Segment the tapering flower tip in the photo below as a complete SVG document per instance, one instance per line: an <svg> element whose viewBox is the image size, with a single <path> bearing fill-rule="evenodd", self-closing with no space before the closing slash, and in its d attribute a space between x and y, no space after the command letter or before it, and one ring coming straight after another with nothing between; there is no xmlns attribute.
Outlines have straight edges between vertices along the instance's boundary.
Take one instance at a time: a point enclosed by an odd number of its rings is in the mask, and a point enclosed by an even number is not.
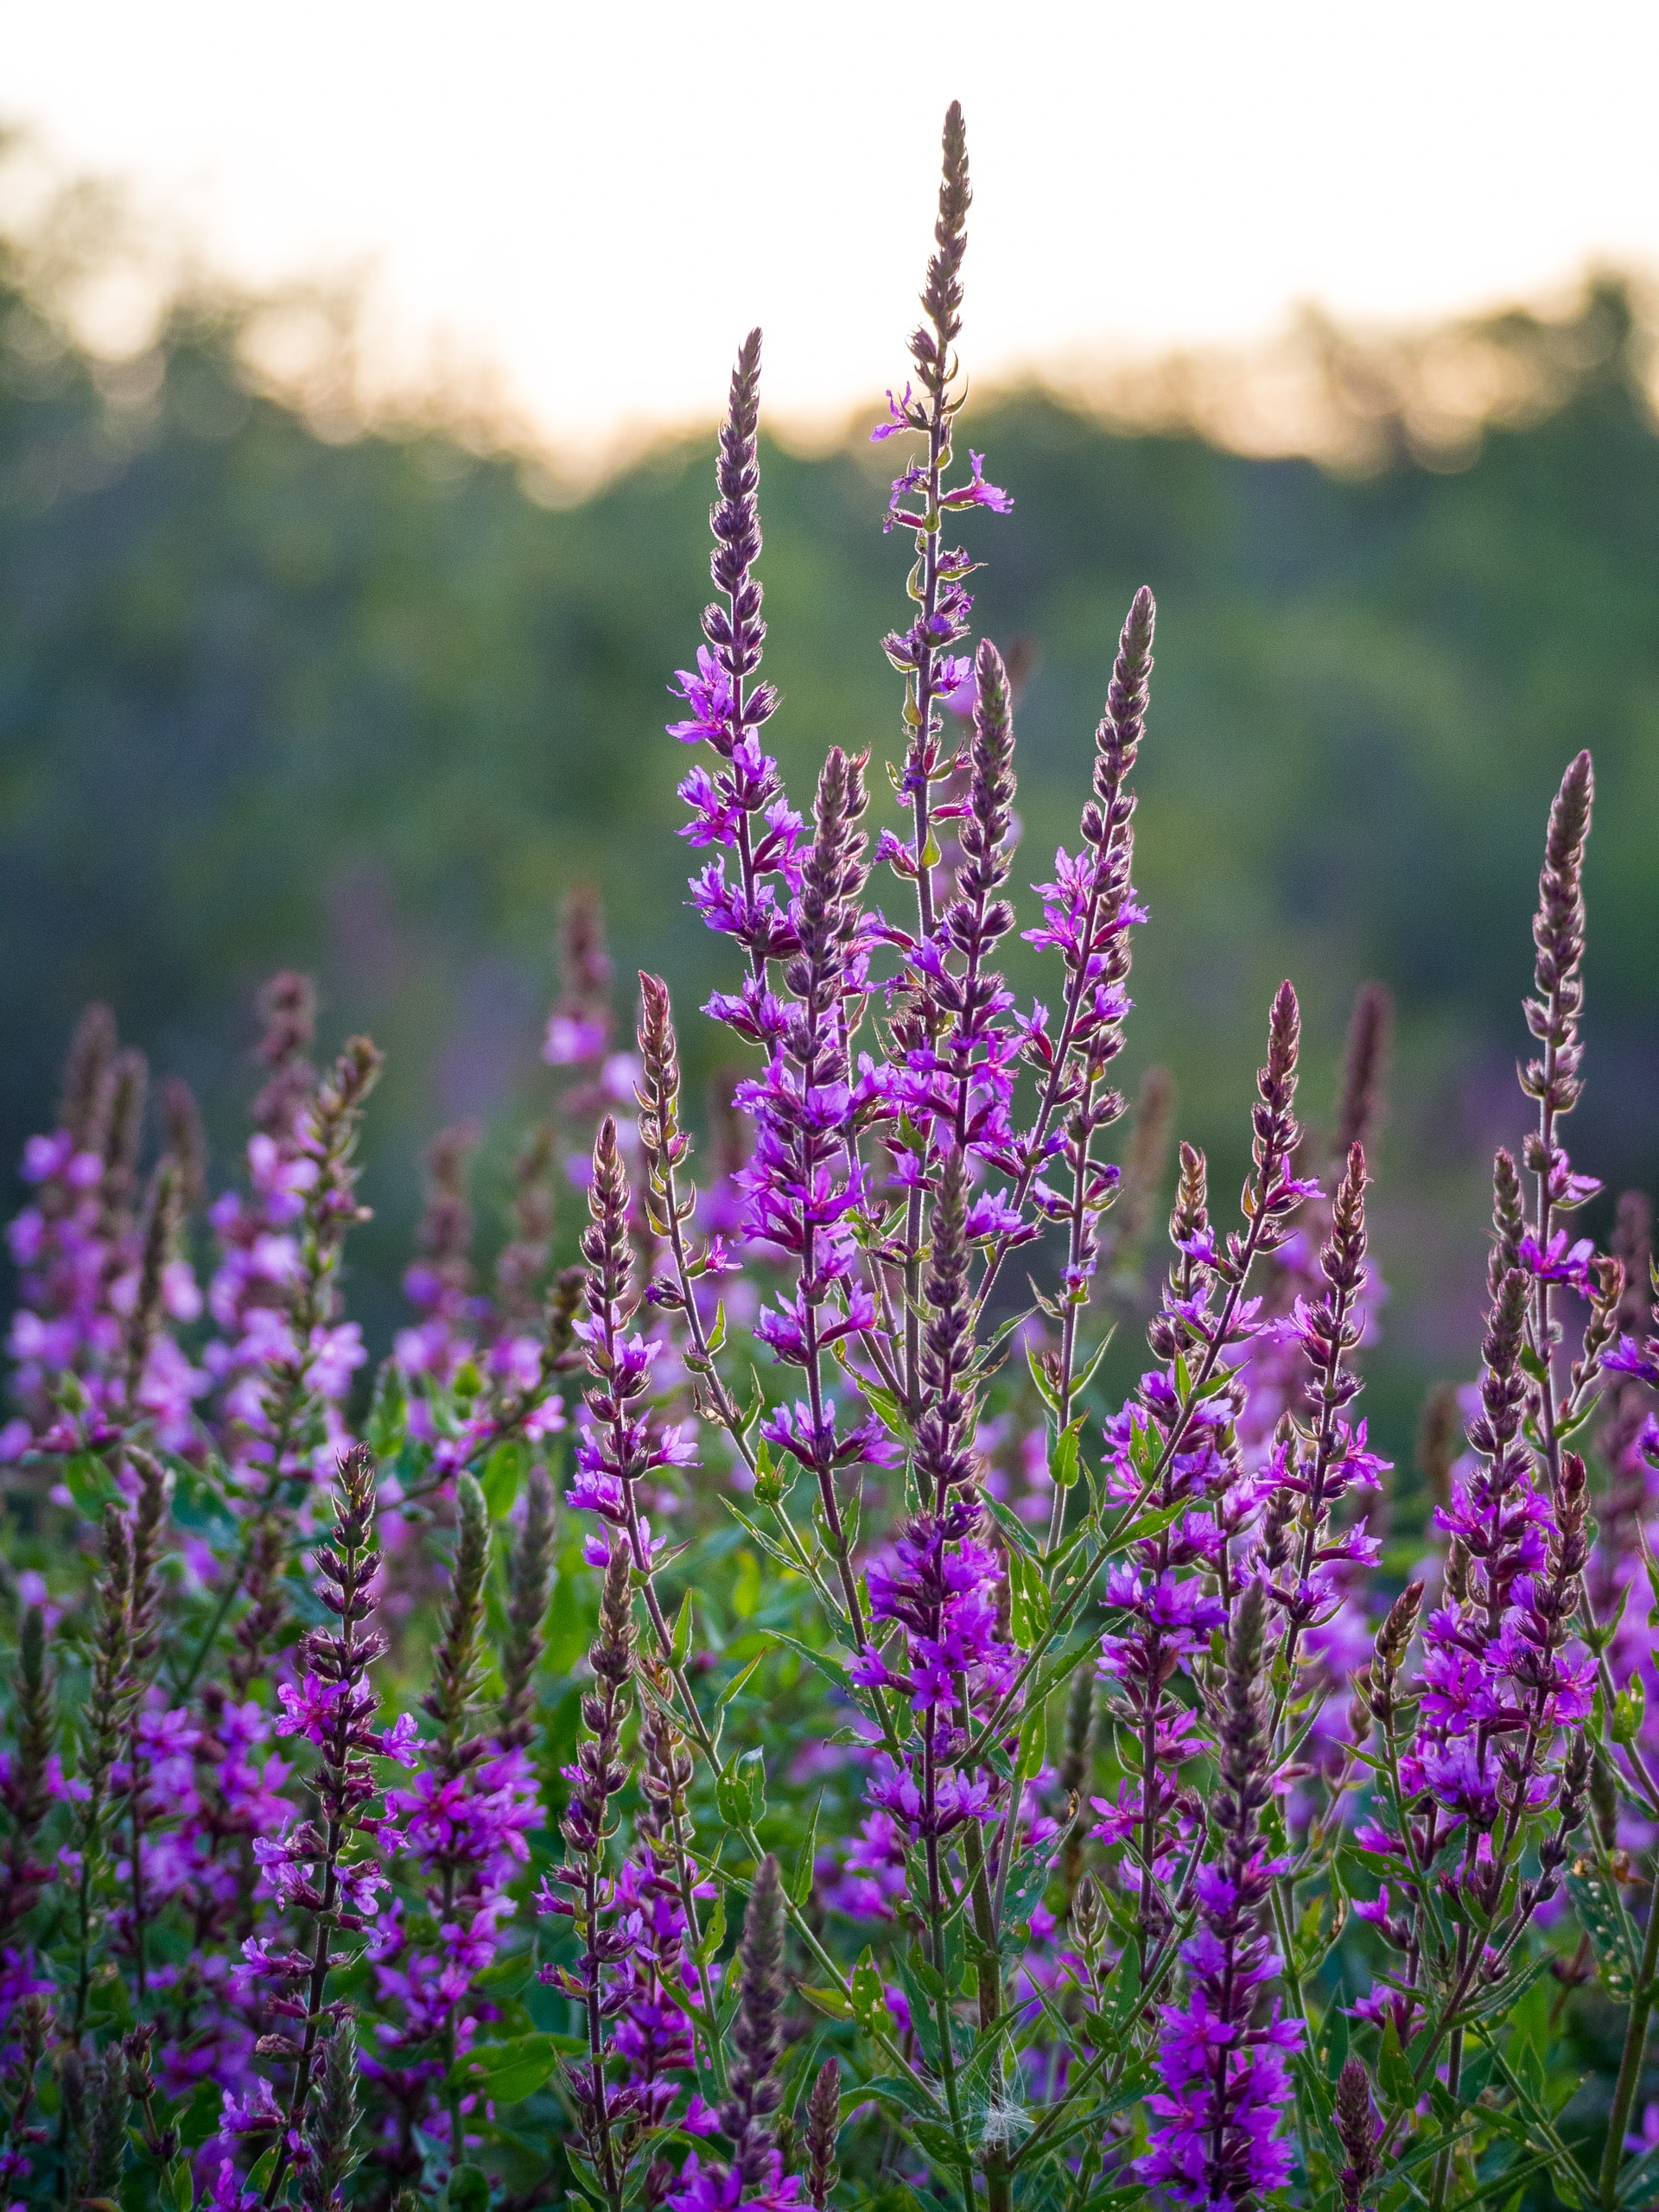
<svg viewBox="0 0 1659 2212"><path fill-rule="evenodd" d="M627 1545L618 1541L611 1548L601 1602L598 1635L589 1648L589 1660L595 1674L615 1687L626 1681L632 1670L634 1639L629 1555Z"/></svg>
<svg viewBox="0 0 1659 2212"><path fill-rule="evenodd" d="M454 1601L456 1605L477 1604L488 1567L491 1518L480 1483L468 1472L463 1471L457 1478L455 1488L458 1531L454 1576Z"/></svg>
<svg viewBox="0 0 1659 2212"><path fill-rule="evenodd" d="M106 1583L111 1600L118 1602L124 1611L131 1580L131 1525L126 1515L112 1502L105 1506L102 1520L102 1536L106 1565Z"/></svg>
<svg viewBox="0 0 1659 2212"><path fill-rule="evenodd" d="M324 1115L348 1114L360 1106L379 1077L385 1054L367 1036L356 1036L347 1039L320 1095L320 1106Z"/></svg>
<svg viewBox="0 0 1659 2212"><path fill-rule="evenodd" d="M1079 1879L1071 1904L1070 1923L1071 1935L1086 1953L1092 1949L1100 1938L1105 1922L1104 1907L1098 1885L1093 1874L1086 1870Z"/></svg>
<svg viewBox="0 0 1659 2212"><path fill-rule="evenodd" d="M1228 1642L1227 1674L1229 1704L1234 1707L1254 1700L1256 1682L1261 1672L1268 1613L1268 1592L1262 1580L1255 1580L1247 1584L1236 1604Z"/></svg>
<svg viewBox="0 0 1659 2212"><path fill-rule="evenodd" d="M200 1205L205 1191L207 1160L206 1137L200 1107L191 1085L181 1077L168 1076L162 1084L161 1098L168 1154L176 1166L182 1202L188 1212Z"/></svg>
<svg viewBox="0 0 1659 2212"><path fill-rule="evenodd" d="M839 2173L836 2148L840 2121L840 2076L838 2063L833 2055L826 2060L816 2077L809 2100L805 2138L808 2166L807 2197L816 2212L826 2212Z"/></svg>
<svg viewBox="0 0 1659 2212"><path fill-rule="evenodd" d="M118 1052L112 1069L112 1099L105 1150L109 1187L114 1195L124 1196L131 1185L141 1148L149 1084L149 1067L143 1054L134 1048Z"/></svg>
<svg viewBox="0 0 1659 2212"><path fill-rule="evenodd" d="M1336 1203L1339 1211L1358 1210L1363 1212L1363 1194L1370 1179L1363 1145L1356 1140L1347 1149Z"/></svg>
<svg viewBox="0 0 1659 2212"><path fill-rule="evenodd" d="M543 1626L551 1592L555 1534L553 1484L544 1468L532 1467L526 1485L524 1517L510 1559L507 1626L502 1656L503 1693L499 1710L499 1739L506 1750L528 1745L534 1733L534 1675L543 1648Z"/></svg>
<svg viewBox="0 0 1659 2212"><path fill-rule="evenodd" d="M1588 1479L1585 1460L1580 1453L1570 1450L1564 1451L1554 1499L1557 1529L1554 1548L1558 1576L1569 1581L1575 1578L1588 1555L1588 1545L1585 1535L1588 1506Z"/></svg>
<svg viewBox="0 0 1659 2212"><path fill-rule="evenodd" d="M1388 1671L1398 1671L1414 1631L1425 1592L1425 1583L1420 1580L1413 1580L1394 1602L1375 1641L1375 1649L1378 1661Z"/></svg>
<svg viewBox="0 0 1659 2212"><path fill-rule="evenodd" d="M961 271L965 246L966 218L971 200L965 127L960 104L952 101L945 118L943 136L943 162L935 241L920 301L928 321L912 335L911 350L925 389L938 400L955 369L949 350L960 331L963 294Z"/></svg>
<svg viewBox="0 0 1659 2212"><path fill-rule="evenodd" d="M109 2200L118 2194L129 2147L128 2124L131 2107L125 2058L118 2043L112 2043L92 2062L88 2076L92 2101L89 2135L88 2182L83 2197Z"/></svg>
<svg viewBox="0 0 1659 2212"><path fill-rule="evenodd" d="M351 1446L338 1462L342 1515L362 1516L370 1513L374 1499L378 1465L372 1446L360 1441Z"/></svg>
<svg viewBox="0 0 1659 2212"><path fill-rule="evenodd" d="M1581 870L1583 854L1590 828L1594 791L1593 763L1588 749L1582 750L1567 766L1551 808L1546 842L1545 874L1554 878L1565 890L1576 888Z"/></svg>
<svg viewBox="0 0 1659 2212"><path fill-rule="evenodd" d="M1360 2212L1363 2199L1378 2170L1377 2146L1382 2129L1373 2103L1369 2079L1362 2060L1351 2056L1341 2071L1335 2098L1334 2126L1348 2163L1339 2177L1344 2212Z"/></svg>
<svg viewBox="0 0 1659 2212"><path fill-rule="evenodd" d="M613 1116L607 1114L596 1133L593 1154L593 1174L588 1198L589 1211L595 1222L607 1230L618 1228L626 1212L627 1183L620 1148L617 1123Z"/></svg>
<svg viewBox="0 0 1659 2212"><path fill-rule="evenodd" d="M1337 1156L1344 1157L1354 1143L1370 1144L1381 1126L1385 1105L1385 1085L1392 1038L1394 1009L1392 994L1382 982L1364 983L1356 995L1347 1038L1338 1100L1336 1139Z"/></svg>
<svg viewBox="0 0 1659 2212"><path fill-rule="evenodd" d="M747 1906L740 1948L741 1986L738 2009L731 2033L734 2056L729 2076L730 2093L722 2112L722 2125L738 2145L737 2167L746 2183L756 2183L766 2171L772 2145L772 2117L782 2098L775 2071L781 2040L784 1911L780 1872L775 1857L768 1853L758 1866Z"/></svg>
<svg viewBox="0 0 1659 2212"><path fill-rule="evenodd" d="M316 989L311 978L297 971L283 971L271 977L259 990L255 1004L264 1029L255 1055L263 1065L276 1067L309 1048L315 1038Z"/></svg>
<svg viewBox="0 0 1659 2212"><path fill-rule="evenodd" d="M73 1135L78 1149L102 1151L108 1105L108 1084L118 1048L118 1030L111 1008L99 1001L86 1007L76 1027L65 1065L58 1124Z"/></svg>
<svg viewBox="0 0 1659 2212"><path fill-rule="evenodd" d="M1493 1212L1494 1243L1489 1257L1488 1274L1489 1294L1496 1300L1504 1278L1518 1266L1521 1241L1526 1232L1525 1210L1520 1178L1514 1158L1502 1147L1495 1154L1493 1176Z"/></svg>
<svg viewBox="0 0 1659 2212"><path fill-rule="evenodd" d="M323 2050L319 2094L306 2133L308 2155L301 2172L302 2201L308 2212L329 2212L340 2202L340 2190L359 2162L354 2141L359 2120L357 2046L354 2029L349 2018L340 2022Z"/></svg>
<svg viewBox="0 0 1659 2212"><path fill-rule="evenodd" d="M1294 1090L1300 1041L1300 1008L1294 987L1288 979L1283 982L1275 995L1271 1012L1268 1079Z"/></svg>
<svg viewBox="0 0 1659 2212"><path fill-rule="evenodd" d="M1150 588L1143 585L1136 593L1122 629L1107 703L1106 718L1117 747L1131 756L1142 736L1149 697L1149 680L1154 664L1152 650L1157 607Z"/></svg>
<svg viewBox="0 0 1659 2212"><path fill-rule="evenodd" d="M1179 1143L1179 1174L1169 1224L1170 1241L1179 1249L1186 1250L1207 1229L1207 1164L1204 1153L1184 1139Z"/></svg>
<svg viewBox="0 0 1659 2212"><path fill-rule="evenodd" d="M710 571L715 585L734 601L739 636L715 639L716 646L735 647L741 672L747 671L747 647L760 641L747 635L747 626L758 613L759 599L751 606L743 603L750 569L761 549L757 495L759 484L758 433L761 333L758 327L751 332L741 348L732 375L728 416L720 432L716 479L717 499L710 512L710 527L715 541Z"/></svg>
<svg viewBox="0 0 1659 2212"><path fill-rule="evenodd" d="M680 1086L680 1075L669 989L664 981L643 970L639 971L641 1012L637 1033L646 1089L652 1104L676 1098Z"/></svg>
<svg viewBox="0 0 1659 2212"><path fill-rule="evenodd" d="M976 696L974 723L981 745L996 743L996 734L1011 727L1012 702L1010 679L1001 652L990 638L982 638L976 649L975 661Z"/></svg>

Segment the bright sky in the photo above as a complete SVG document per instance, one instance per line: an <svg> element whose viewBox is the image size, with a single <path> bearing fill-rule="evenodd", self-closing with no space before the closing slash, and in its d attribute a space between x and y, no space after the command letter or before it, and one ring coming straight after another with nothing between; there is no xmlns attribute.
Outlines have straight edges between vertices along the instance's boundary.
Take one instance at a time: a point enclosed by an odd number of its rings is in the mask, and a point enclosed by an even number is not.
<svg viewBox="0 0 1659 2212"><path fill-rule="evenodd" d="M504 391L559 446L712 413L741 333L763 321L772 414L800 423L866 406L898 375L930 232L940 117L953 93L965 103L975 180L964 358L980 380L1058 357L1263 337L1306 300L1362 320L1416 319L1557 288L1595 256L1659 268L1659 7L1651 0L1371 0L959 1L926 10L891 0L0 0L0 111L35 128L56 162L115 175L221 269L258 283L355 270L366 278L373 367L397 381L440 357L499 370Z"/></svg>

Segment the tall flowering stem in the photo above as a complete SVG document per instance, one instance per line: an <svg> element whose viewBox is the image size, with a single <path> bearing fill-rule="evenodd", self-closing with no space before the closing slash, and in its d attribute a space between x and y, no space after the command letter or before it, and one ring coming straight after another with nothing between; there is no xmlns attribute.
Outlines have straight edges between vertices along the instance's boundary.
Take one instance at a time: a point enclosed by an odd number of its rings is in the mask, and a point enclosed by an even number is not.
<svg viewBox="0 0 1659 2212"><path fill-rule="evenodd" d="M111 1504L105 1510L103 1529L105 1568L99 1587L99 1618L89 1695L83 1721L80 1778L83 1787L77 1834L77 1957L71 2031L77 2037L85 2019L92 1971L99 1881L102 1872L111 1804L111 1774L124 1743L139 1689L132 1651L133 1550L131 1521Z"/></svg>
<svg viewBox="0 0 1659 2212"><path fill-rule="evenodd" d="M275 2161L262 2201L269 2207L280 2200L315 2080L319 2043L325 2024L337 2016L325 2001L329 1972L350 1955L333 1949L341 1933L360 1929L384 1879L374 1856L349 1856L370 1833L369 1812L375 1789L370 1758L388 1750L387 1738L373 1727L379 1700L367 1681L369 1667L386 1649L385 1636L372 1626L379 1562L375 1516L375 1458L371 1449L353 1446L340 1460L333 1542L317 1551L318 1592L340 1624L336 1630L311 1630L302 1648L305 1669L298 1687L282 1685L278 1733L302 1736L321 1753L314 1784L321 1826L305 1822L270 1851L269 1864L278 1891L312 1916L315 1934L303 1978L302 2038L268 2037L294 2064Z"/></svg>
<svg viewBox="0 0 1659 2212"><path fill-rule="evenodd" d="M600 1631L588 1653L595 1685L582 1699L582 1717L586 1733L566 1774L572 1793L559 1828L569 1856L551 1872L538 1903L541 1910L570 1916L582 1947L576 1967L543 1970L582 2005L589 2054L585 2065L568 2064L565 2070L585 2153L611 2212L620 2212L635 2111L634 2101L612 2091L607 2081L607 2019L614 2011L607 1974L629 1948L626 1930L615 1923L613 1891L606 1872L606 1844L615 1826L608 1804L629 1777L620 1744L635 1660L628 1551L620 1543L612 1550L601 1605Z"/></svg>
<svg viewBox="0 0 1659 2212"><path fill-rule="evenodd" d="M969 664L948 651L964 637L972 601L963 583L974 567L965 552L943 545L945 513L975 505L1005 512L1013 504L1007 494L984 480L981 456L974 454L970 483L950 489L944 480L952 461L951 425L965 396L953 391L959 372L954 346L960 333L967 216L971 202L965 127L960 104L952 103L945 118L935 244L922 296L924 317L909 342L921 397L889 395L890 416L875 437L916 430L925 439L925 454L894 481L887 523L912 531L917 555L907 588L918 612L908 630L884 640L889 658L906 677L904 717L907 752L899 795L912 813L910 850L893 855L916 883L920 938L925 943L935 934L936 905L933 873L940 860L931 811L932 785L948 772L938 703L966 684Z"/></svg>
<svg viewBox="0 0 1659 2212"><path fill-rule="evenodd" d="M1285 2054L1300 2047L1302 2023L1281 2020L1275 2003L1265 2022L1256 2019L1256 1993L1281 1967L1259 1926L1277 1871L1261 1839L1261 1815L1271 1795L1268 1727L1261 1692L1267 1604L1262 1586L1252 1583L1236 1606L1227 1651L1220 1751L1221 1791L1212 1816L1220 1851L1196 1876L1200 1928L1182 1950L1190 1983L1185 2003L1164 2008L1159 2066L1164 2088L1147 2100L1157 2120L1138 2171L1177 2202L1198 2205L1243 2203L1289 2178L1292 2153L1278 2133L1290 2092Z"/></svg>

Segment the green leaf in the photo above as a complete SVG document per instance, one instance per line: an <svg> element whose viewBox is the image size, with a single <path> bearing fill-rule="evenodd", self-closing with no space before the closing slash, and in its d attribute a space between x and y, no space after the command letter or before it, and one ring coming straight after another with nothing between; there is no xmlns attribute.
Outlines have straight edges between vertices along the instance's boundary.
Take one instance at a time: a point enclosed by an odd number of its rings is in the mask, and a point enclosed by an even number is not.
<svg viewBox="0 0 1659 2212"><path fill-rule="evenodd" d="M1073 1402L1090 1386L1115 1335L1115 1325L1107 1329L1099 1344L1090 1356L1082 1369L1075 1373L1072 1384Z"/></svg>
<svg viewBox="0 0 1659 2212"><path fill-rule="evenodd" d="M1052 1858L1041 1853L1029 1853L1019 1859L1012 1868L1005 1895L1004 1928L1026 1921L1035 1905L1041 1901L1051 1878Z"/></svg>
<svg viewBox="0 0 1659 2212"><path fill-rule="evenodd" d="M491 2183L488 2175L480 2167L468 2164L458 2167L451 2173L445 2196L446 2212L488 2212L491 2198Z"/></svg>
<svg viewBox="0 0 1659 2212"><path fill-rule="evenodd" d="M805 1837L798 1854L796 1874L791 1891L791 1897L798 1907L804 1907L811 1895L814 1880L817 1824L823 1800L822 1791L814 1805Z"/></svg>
<svg viewBox="0 0 1659 2212"><path fill-rule="evenodd" d="M728 1827L741 1830L753 1827L765 1811L765 1777L763 1754L758 1747L744 1752L716 1780L716 1800L721 1818Z"/></svg>
<svg viewBox="0 0 1659 2212"><path fill-rule="evenodd" d="M850 2000L854 2018L866 2034L892 2036L894 2025L887 2004L882 1975L874 1961L872 1950L868 1945L855 1967L850 1980Z"/></svg>
<svg viewBox="0 0 1659 2212"><path fill-rule="evenodd" d="M122 1503L122 1494L105 1463L97 1454L79 1452L69 1458L64 1465L62 1479L81 1518L95 1522L101 1518L105 1504Z"/></svg>
<svg viewBox="0 0 1659 2212"><path fill-rule="evenodd" d="M861 2086L853 2096L853 2106L872 2096L893 2107L906 2118L931 2119L937 2116L938 2106L921 2084L912 2077L883 2075L874 2077Z"/></svg>
<svg viewBox="0 0 1659 2212"><path fill-rule="evenodd" d="M1086 1416L1079 1414L1059 1437L1053 1448L1050 1460L1050 1473L1056 1486L1063 1490L1074 1486L1078 1478L1078 1440L1080 1429Z"/></svg>
<svg viewBox="0 0 1659 2212"><path fill-rule="evenodd" d="M965 2157L948 2127L937 2122L912 2119L908 2124L908 2132L931 2164L946 2168L953 2174L959 2172Z"/></svg>
<svg viewBox="0 0 1659 2212"><path fill-rule="evenodd" d="M761 1583L760 1563L754 1554L743 1548L737 1554L737 1572L729 1599L733 1614L740 1620L750 1618L758 1608L760 1600Z"/></svg>
<svg viewBox="0 0 1659 2212"><path fill-rule="evenodd" d="M480 1484L492 1518L499 1520L507 1516L516 1501L529 1468L530 1456L528 1446L522 1439L509 1438L498 1444L486 1460Z"/></svg>
<svg viewBox="0 0 1659 2212"><path fill-rule="evenodd" d="M176 2156L166 2166L160 2178L159 2196L165 2212L192 2212L194 2198L194 2187L188 2162L181 2156Z"/></svg>
<svg viewBox="0 0 1659 2212"><path fill-rule="evenodd" d="M1379 2059L1379 2079L1385 2094L1395 2104L1408 2107L1415 2104L1417 2093L1410 2068L1407 2063L1394 2019L1386 2021Z"/></svg>
<svg viewBox="0 0 1659 2212"><path fill-rule="evenodd" d="M1026 1650L1033 1649L1047 1625L1052 1609L1048 1591L1038 1564L1011 1550L1007 1555L1010 1610L1010 1627L1014 1644Z"/></svg>
<svg viewBox="0 0 1659 2212"><path fill-rule="evenodd" d="M772 1631L775 1641L800 1655L823 1673L836 1688L844 1691L851 1690L850 1658L836 1651L814 1647L781 1631Z"/></svg>
<svg viewBox="0 0 1659 2212"><path fill-rule="evenodd" d="M721 1694L717 1701L717 1710L723 1710L735 1700L768 1656L767 1650L764 1649L749 1661Z"/></svg>
<svg viewBox="0 0 1659 2212"><path fill-rule="evenodd" d="M671 1650L672 1664L676 1669L683 1668L690 1655L694 1631L693 1593L689 1588L683 1599L672 1636Z"/></svg>
<svg viewBox="0 0 1659 2212"><path fill-rule="evenodd" d="M365 1436L379 1460L394 1459L404 1446L407 1427L408 1405L407 1389L401 1369L394 1358L386 1358L378 1370Z"/></svg>
<svg viewBox="0 0 1659 2212"><path fill-rule="evenodd" d="M475 2045L455 2063L450 2085L460 2090L474 2092L498 2104L514 2104L537 2093L550 2078L557 2058L557 2039L545 2033L532 2033L499 2044Z"/></svg>
<svg viewBox="0 0 1659 2212"><path fill-rule="evenodd" d="M1032 1381L1046 1405L1058 1415L1059 1409L1058 1397L1043 1367L1038 1348L1031 1338L1027 1338L1026 1354Z"/></svg>
<svg viewBox="0 0 1659 2212"><path fill-rule="evenodd" d="M1620 2176L1618 2198L1621 2204L1636 2207L1654 2202L1651 2192L1659 2192L1659 2149L1645 2152Z"/></svg>
<svg viewBox="0 0 1659 2212"><path fill-rule="evenodd" d="M1614 1741L1622 1745L1630 1745L1641 1732L1645 1711L1645 1689L1643 1676L1637 1673L1632 1675L1629 1686L1617 1693L1610 1732Z"/></svg>
<svg viewBox="0 0 1659 2212"><path fill-rule="evenodd" d="M851 2006L839 1991L798 1983L798 1992L817 2008L834 2019L845 2020L854 2017Z"/></svg>
<svg viewBox="0 0 1659 2212"><path fill-rule="evenodd" d="M1084 1656L1098 1650L1101 1633L1097 1626L1089 1626L1075 1631L1070 1640L1039 1669L1027 1684L1025 1694L1027 1707L1044 1702L1060 1681L1070 1675Z"/></svg>
<svg viewBox="0 0 1659 2212"><path fill-rule="evenodd" d="M1611 1888L1591 1861L1580 1860L1567 1872L1564 1885L1575 1908L1580 1924L1590 1942L1603 1988L1617 2003L1628 2003L1632 1992L1633 1980L1624 1923Z"/></svg>
<svg viewBox="0 0 1659 2212"><path fill-rule="evenodd" d="M723 1894L716 1897L712 1911L696 1947L695 1955L701 1963L709 1964L715 1956L726 1933L727 1923L724 1898Z"/></svg>
<svg viewBox="0 0 1659 2212"><path fill-rule="evenodd" d="M495 2000L508 1999L519 1995L528 1986L535 1972L535 1960L532 1955L524 1953L501 1960L485 1969L475 1977L475 1986Z"/></svg>

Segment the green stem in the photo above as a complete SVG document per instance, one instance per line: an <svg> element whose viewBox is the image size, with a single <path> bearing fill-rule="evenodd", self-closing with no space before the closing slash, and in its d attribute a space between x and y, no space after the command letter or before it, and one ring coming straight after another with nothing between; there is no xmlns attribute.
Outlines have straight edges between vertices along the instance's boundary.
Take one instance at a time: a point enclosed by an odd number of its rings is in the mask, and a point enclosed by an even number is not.
<svg viewBox="0 0 1659 2212"><path fill-rule="evenodd" d="M1625 2133L1640 2077L1655 1993L1656 1972L1659 1970L1659 1882L1650 1891L1649 1916L1639 1973L1633 1993L1599 2180L1599 2201L1605 2212L1616 2206L1618 2177Z"/></svg>

